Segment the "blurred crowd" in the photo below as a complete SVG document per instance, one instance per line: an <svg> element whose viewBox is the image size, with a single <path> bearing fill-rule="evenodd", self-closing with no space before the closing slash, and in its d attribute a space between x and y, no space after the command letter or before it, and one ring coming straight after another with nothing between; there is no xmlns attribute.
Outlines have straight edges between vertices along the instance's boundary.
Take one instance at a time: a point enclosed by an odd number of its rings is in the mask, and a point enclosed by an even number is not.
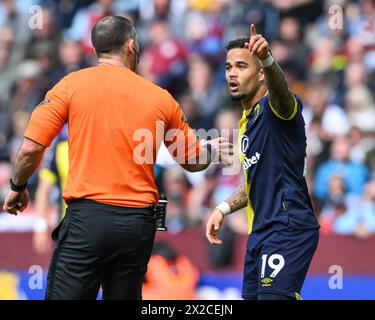
<svg viewBox="0 0 375 320"><path fill-rule="evenodd" d="M1 0L0 5L0 203L7 192L12 162L18 149L31 112L44 98L45 93L67 73L96 64L95 56L90 41L90 32L97 20L108 14L118 14L132 19L138 31L141 48L140 74L170 91L180 103L192 129L235 129L243 108L229 99L224 76L225 46L230 39L248 36L250 22L269 40L272 53L283 69L292 90L303 99L307 138L308 184L315 210L325 234L354 235L363 238L375 232L375 0L125 0L55 0ZM221 169L213 165L203 173L187 174L178 166L159 161L154 173L159 189L167 194L169 201L167 219L169 232L176 233L188 228L202 228L208 213L235 190L242 182L242 173L234 175L223 175ZM222 233L225 245L230 247L236 234L248 232L245 212L230 216ZM231 250L212 253L215 265L225 264L230 258ZM38 28L32 23L38 8L42 8L42 23ZM38 181L36 176L30 182L32 198Z"/></svg>

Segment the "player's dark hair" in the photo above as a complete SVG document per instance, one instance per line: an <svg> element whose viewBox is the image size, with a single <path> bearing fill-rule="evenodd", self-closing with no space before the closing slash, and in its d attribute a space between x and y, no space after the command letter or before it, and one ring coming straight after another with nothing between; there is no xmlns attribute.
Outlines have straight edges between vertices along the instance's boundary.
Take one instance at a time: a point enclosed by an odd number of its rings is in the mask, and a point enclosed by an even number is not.
<svg viewBox="0 0 375 320"><path fill-rule="evenodd" d="M91 39L97 55L98 57L104 53L110 54L111 53L120 53L124 45L127 40L136 36L136 32L132 22L128 19L120 16L106 16L97 22L94 27L91 34Z"/></svg>
<svg viewBox="0 0 375 320"><path fill-rule="evenodd" d="M245 43L249 43L250 39L251 38L236 38L238 39L231 40L225 48L228 50L226 51L228 51L235 48L245 48Z"/></svg>

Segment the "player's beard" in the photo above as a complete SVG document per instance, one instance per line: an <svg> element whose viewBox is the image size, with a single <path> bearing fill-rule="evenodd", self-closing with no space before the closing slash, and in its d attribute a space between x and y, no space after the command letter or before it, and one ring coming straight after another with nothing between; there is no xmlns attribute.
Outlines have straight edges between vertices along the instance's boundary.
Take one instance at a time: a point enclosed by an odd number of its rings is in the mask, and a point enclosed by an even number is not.
<svg viewBox="0 0 375 320"><path fill-rule="evenodd" d="M246 95L244 94L231 94L231 97L232 101L241 101L245 99Z"/></svg>

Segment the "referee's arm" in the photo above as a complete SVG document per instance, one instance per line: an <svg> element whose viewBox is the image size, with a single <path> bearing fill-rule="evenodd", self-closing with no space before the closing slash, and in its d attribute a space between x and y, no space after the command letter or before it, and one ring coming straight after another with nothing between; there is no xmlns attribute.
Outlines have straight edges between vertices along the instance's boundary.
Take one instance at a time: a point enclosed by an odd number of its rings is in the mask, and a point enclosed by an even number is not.
<svg viewBox="0 0 375 320"><path fill-rule="evenodd" d="M16 157L15 164L14 174L11 181L13 185L19 186L19 188L24 190L12 190L15 188L13 186L7 196L4 202L3 210L11 214L17 215L18 211L23 211L27 206L29 198L27 189L26 185L28 180L38 167L43 156L45 150L45 146L39 144L25 137ZM21 186L25 186L23 189Z"/></svg>
<svg viewBox="0 0 375 320"><path fill-rule="evenodd" d="M190 127L179 105L170 94L168 94L169 102L168 100L169 107L167 108L169 115L167 122L166 131L164 135L164 142L169 152L177 163L182 166L186 171L195 172L203 170L207 168L211 162L218 162L225 166L232 165L233 148L233 144L230 143L227 138L221 137L215 139L198 141L195 133Z"/></svg>
<svg viewBox="0 0 375 320"><path fill-rule="evenodd" d="M48 92L45 100L38 105L34 110L25 133L23 142L17 154L15 161L14 175L11 180L11 188L4 202L3 210L11 214L17 215L18 211L23 211L27 206L29 198L27 187L27 181L39 166L45 150L51 143L63 126L67 120L68 114L68 106L67 81L65 77Z"/></svg>

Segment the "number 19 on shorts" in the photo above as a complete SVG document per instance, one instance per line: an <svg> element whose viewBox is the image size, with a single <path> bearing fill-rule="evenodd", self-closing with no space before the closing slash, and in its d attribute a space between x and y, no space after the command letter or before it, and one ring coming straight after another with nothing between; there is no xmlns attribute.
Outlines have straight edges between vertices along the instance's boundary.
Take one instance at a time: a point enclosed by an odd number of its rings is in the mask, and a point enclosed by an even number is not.
<svg viewBox="0 0 375 320"><path fill-rule="evenodd" d="M266 264L268 264L269 265L267 266L273 270L269 277L272 278L276 277L277 275L285 265L285 260L283 256L279 254L273 254L269 256L267 254L263 254L265 255L262 255L261 278L265 277Z"/></svg>

